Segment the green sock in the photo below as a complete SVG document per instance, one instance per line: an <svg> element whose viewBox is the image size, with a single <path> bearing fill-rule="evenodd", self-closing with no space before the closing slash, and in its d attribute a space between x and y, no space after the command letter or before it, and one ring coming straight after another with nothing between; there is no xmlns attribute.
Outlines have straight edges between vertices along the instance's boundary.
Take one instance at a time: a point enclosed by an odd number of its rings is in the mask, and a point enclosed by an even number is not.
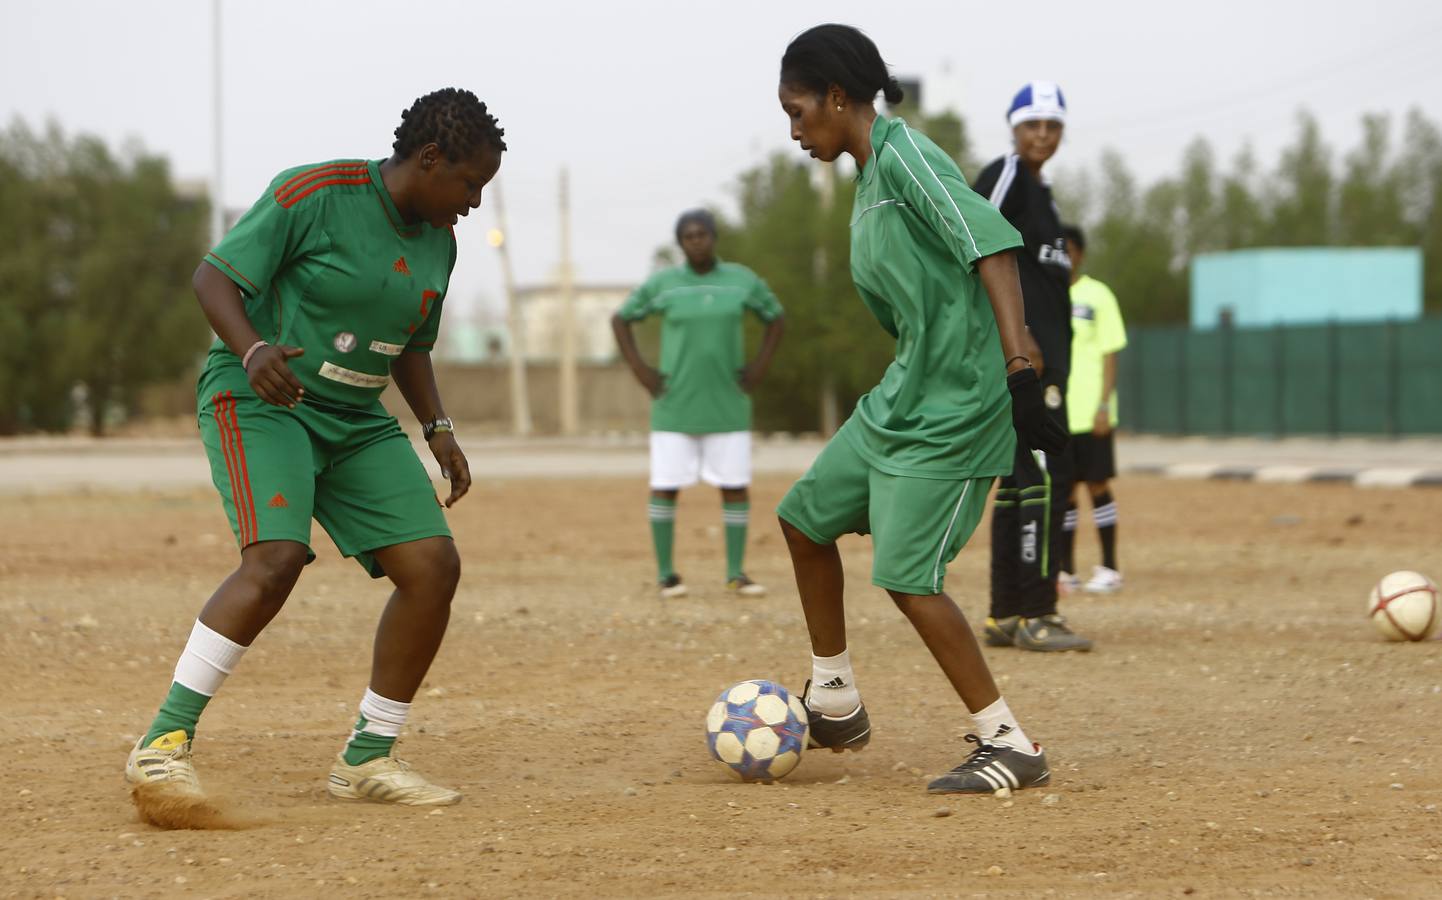
<svg viewBox="0 0 1442 900"><path fill-rule="evenodd" d="M388 756L397 739L397 736L386 736L374 734L363 730L368 723L364 715L359 717L352 735L345 747L343 755L346 765L357 766L376 758Z"/></svg>
<svg viewBox="0 0 1442 900"><path fill-rule="evenodd" d="M152 724L142 740L142 746L149 746L156 738L177 730L184 730L188 738L193 738L198 719L211 698L185 687L177 682L173 682L167 696L161 706Z"/></svg>
<svg viewBox="0 0 1442 900"><path fill-rule="evenodd" d="M743 502L723 502L723 518L725 529L725 537L727 572L728 581L742 576L749 514L749 501Z"/></svg>
<svg viewBox="0 0 1442 900"><path fill-rule="evenodd" d="M658 569L658 580L663 581L674 574L672 553L673 549L676 500L651 496L648 509Z"/></svg>

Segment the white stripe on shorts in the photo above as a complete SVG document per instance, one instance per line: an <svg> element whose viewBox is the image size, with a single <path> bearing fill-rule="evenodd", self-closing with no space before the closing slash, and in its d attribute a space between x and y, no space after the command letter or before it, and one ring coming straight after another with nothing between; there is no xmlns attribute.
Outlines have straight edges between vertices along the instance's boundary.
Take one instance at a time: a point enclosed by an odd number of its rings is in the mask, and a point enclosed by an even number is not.
<svg viewBox="0 0 1442 900"><path fill-rule="evenodd" d="M947 528L939 547L934 567L933 582L933 593L939 592L939 587L942 565L942 559L957 517L971 485L971 481L967 480L964 484L963 489L956 504Z"/></svg>

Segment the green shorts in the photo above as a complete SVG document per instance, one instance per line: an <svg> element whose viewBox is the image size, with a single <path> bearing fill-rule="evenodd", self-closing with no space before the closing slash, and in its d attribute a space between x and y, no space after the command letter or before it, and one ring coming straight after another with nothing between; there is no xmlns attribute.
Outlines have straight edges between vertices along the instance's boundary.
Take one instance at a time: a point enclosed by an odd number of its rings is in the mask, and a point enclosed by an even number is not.
<svg viewBox="0 0 1442 900"><path fill-rule="evenodd" d="M370 410L348 410L302 403L293 410L265 403L254 394L239 364L203 371L197 390L198 421L214 480L240 549L260 541L291 540L310 546L311 518L319 522L345 556L354 557L376 579L385 574L371 551L397 544L450 533L431 480L396 419L378 403Z"/></svg>
<svg viewBox="0 0 1442 900"><path fill-rule="evenodd" d="M915 595L933 595L943 592L946 566L956 557L981 520L993 477L948 480L890 475L877 470L858 454L843 434L838 433L824 448L805 475L788 491L777 509L780 516L817 544L833 544L843 533L871 534L873 539L872 583L882 588Z"/></svg>

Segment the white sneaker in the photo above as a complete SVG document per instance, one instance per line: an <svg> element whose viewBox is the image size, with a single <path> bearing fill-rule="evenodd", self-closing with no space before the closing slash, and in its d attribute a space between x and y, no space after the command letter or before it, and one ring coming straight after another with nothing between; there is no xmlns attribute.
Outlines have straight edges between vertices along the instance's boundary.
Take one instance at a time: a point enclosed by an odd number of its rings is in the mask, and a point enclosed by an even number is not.
<svg viewBox="0 0 1442 900"><path fill-rule="evenodd" d="M177 730L158 737L147 746L141 746L142 737L129 754L125 772L126 781L135 786L164 784L169 788L184 794L202 795L201 787L191 759L191 743L184 730Z"/></svg>
<svg viewBox="0 0 1442 900"><path fill-rule="evenodd" d="M1064 571L1059 571L1057 579L1057 590L1059 595L1066 596L1075 593L1080 587L1080 579L1074 574Z"/></svg>
<svg viewBox="0 0 1442 900"><path fill-rule="evenodd" d="M731 579L727 582L727 588L735 594L745 597L758 597L765 596L766 592L765 587L753 581L743 573L739 577Z"/></svg>
<svg viewBox="0 0 1442 900"><path fill-rule="evenodd" d="M459 803L463 796L457 791L430 783L403 761L390 756L379 757L357 766L346 764L343 753L338 756L329 776L327 788L330 795L338 799L359 800L410 806L447 806Z"/></svg>
<svg viewBox="0 0 1442 900"><path fill-rule="evenodd" d="M1083 587L1084 592L1096 594L1109 594L1118 592L1122 589L1123 581L1121 574L1116 570L1103 566L1096 566L1091 577Z"/></svg>

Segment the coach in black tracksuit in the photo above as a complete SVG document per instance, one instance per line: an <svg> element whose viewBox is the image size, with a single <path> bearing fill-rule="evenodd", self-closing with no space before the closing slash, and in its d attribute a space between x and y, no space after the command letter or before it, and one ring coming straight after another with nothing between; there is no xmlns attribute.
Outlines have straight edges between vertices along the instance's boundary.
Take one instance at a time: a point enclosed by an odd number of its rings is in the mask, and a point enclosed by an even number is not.
<svg viewBox="0 0 1442 900"><path fill-rule="evenodd" d="M1064 96L1053 82L1031 82L1015 96L1008 114L1014 137L1014 151L985 166L971 187L991 201L1023 236L1024 247L1016 252L1027 323L1041 358L1030 360L1041 376L1047 409L1063 429L1067 426L1065 401L1071 346L1070 265L1058 212L1041 169L1059 145L1066 115ZM1018 442L1013 474L1001 480L996 497L992 526L991 609L984 636L991 646L1011 646L1040 651L1090 650L1092 642L1074 633L1057 613L1057 566L1061 559L1063 517L1073 478L1070 453L1048 454L1031 450Z"/></svg>

